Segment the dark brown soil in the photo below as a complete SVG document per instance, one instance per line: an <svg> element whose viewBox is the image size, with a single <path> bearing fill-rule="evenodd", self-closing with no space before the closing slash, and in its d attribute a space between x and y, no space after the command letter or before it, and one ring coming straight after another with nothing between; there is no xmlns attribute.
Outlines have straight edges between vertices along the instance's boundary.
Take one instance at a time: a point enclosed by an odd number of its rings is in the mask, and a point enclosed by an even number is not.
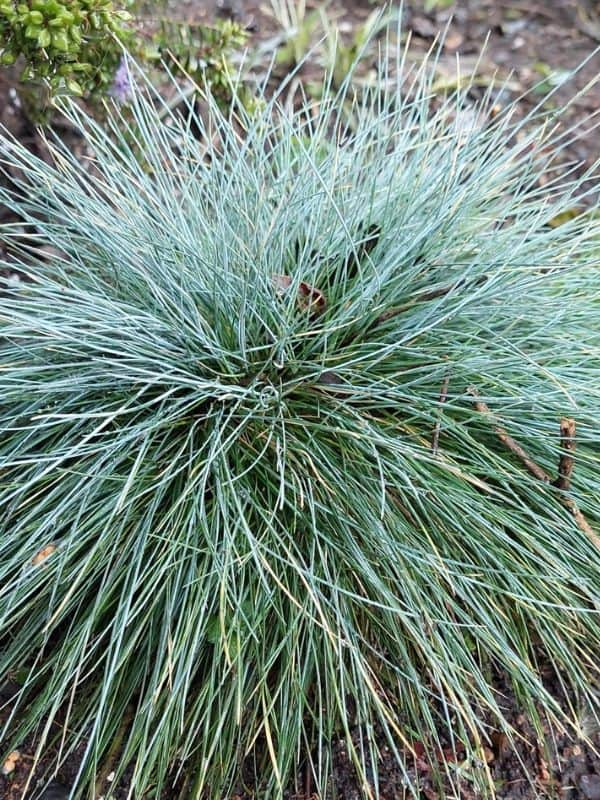
<svg viewBox="0 0 600 800"><path fill-rule="evenodd" d="M457 52L461 54L462 73L473 72L487 34L490 38L477 68L482 92L492 75L509 80L501 102L506 103L537 86L521 103L522 114L531 109L556 82L587 59L587 63L556 94L551 103L563 104L600 75L600 53L594 51L600 41L600 4L594 0L464 0L426 13L423 2L405 1L405 29L413 31L411 51L416 59L428 50L441 28L449 25L438 66L440 79L455 80ZM538 733L499 675L496 689L502 694L507 717L522 736L515 748L508 747L505 735L492 731L489 744L483 754L499 798L506 800L529 800L537 797L565 800L600 800L600 733L587 722L588 743L572 739L548 724ZM39 794L49 778L54 751L49 751L40 761L26 794L24 788L30 775L35 749L33 737L21 743L10 774L0 774L0 800L65 800L76 775L85 743L65 762L44 794ZM459 752L443 751L435 760L461 777L459 795L451 794L450 783L438 785L434 779L425 742L413 742L416 758L407 752L407 772L419 787L418 800L456 796L469 800L480 797L472 776L484 774L483 764L465 764ZM271 42L279 29L269 12L269 0L219 0L201 3L194 0L176 0L173 4L180 15L201 21L230 16L251 28L254 41ZM10 72L0 70L0 123L43 157L43 144L24 110ZM348 756L344 740L334 743L334 771L327 800L357 800L364 796ZM398 800L411 797L402 774L389 749L382 743L378 770L382 800ZM335 20L347 41L376 7L362 0L338 1L327 7L328 18ZM600 82L573 100L563 125L575 125L600 108ZM582 163L581 169L592 166L600 156L597 135L591 133L570 145L565 158ZM294 786L289 789L286 800L317 800L305 769L300 769ZM114 800L125 800L130 787L126 778L115 787L108 781L102 790ZM0 688L0 725L10 711L10 684ZM228 800L261 800L259 787L253 794L241 792ZM548 686L560 696L560 682L549 673ZM163 793L163 800L176 797L175 787ZM0 208L0 223L11 216ZM254 785L260 787L260 776L255 776Z"/></svg>
<svg viewBox="0 0 600 800"><path fill-rule="evenodd" d="M481 760L467 761L459 745L452 748L449 743L441 749L428 748L426 742L412 741L413 753L405 751L405 769L403 773L382 736L377 767L381 800L440 800L455 797L465 800L480 800L483 781L492 781L499 800L600 800L600 728L582 712L581 726L587 738L579 741L546 722L538 732L519 705L502 675L496 675L494 682L507 718L518 734L517 742L510 746L506 735L490 727L489 743L483 749ZM19 747L13 770L9 775L0 775L0 800L68 800L68 789L76 779L85 742L65 762L49 785L51 764L56 751L51 749L40 761L34 777L30 775L35 751L34 740L32 736ZM340 738L333 746L333 773L328 791L323 798L312 792L313 781L305 766L300 767L293 786L286 791L283 800L360 800L364 797L344 739ZM224 800L262 800L259 775L254 775L251 769L244 770L244 788ZM102 788L105 800L126 800L130 789L129 774L113 786L110 773ZM17 687L9 682L0 692L0 725L9 713L11 694ZM185 783L185 774L176 784L165 788L160 800L179 800L179 791ZM561 698L560 682L548 668L544 677L546 686ZM356 727L352 732L353 741L358 744L361 732ZM415 793L406 786L408 782L417 789ZM184 792L183 798L197 800Z"/></svg>
<svg viewBox="0 0 600 800"><path fill-rule="evenodd" d="M600 108L600 4L597 0L456 0L404 0L403 30L411 35L410 53L416 60L430 49L442 31L446 31L437 69L441 83L451 89L456 80L458 58L462 75L475 74L482 93L493 78L497 85L507 80L506 88L499 100L503 105L520 97L521 114L531 110L550 91L562 83L546 106L556 108L572 103L562 127L576 126ZM198 3L193 0L174 0L190 19L205 19L217 16L230 16L253 30L253 39L271 41L277 26L269 12L270 0L220 0ZM334 0L327 4L327 17L336 24L346 45L379 5L368 0ZM600 158L597 135L589 134L568 148L566 158L589 167ZM318 47L311 59L315 73L320 74ZM307 0L307 12L325 4ZM323 29L317 26L313 34L314 41L323 35ZM303 74L311 71L310 61ZM595 85L580 93L594 81ZM589 122L583 130L592 128Z"/></svg>

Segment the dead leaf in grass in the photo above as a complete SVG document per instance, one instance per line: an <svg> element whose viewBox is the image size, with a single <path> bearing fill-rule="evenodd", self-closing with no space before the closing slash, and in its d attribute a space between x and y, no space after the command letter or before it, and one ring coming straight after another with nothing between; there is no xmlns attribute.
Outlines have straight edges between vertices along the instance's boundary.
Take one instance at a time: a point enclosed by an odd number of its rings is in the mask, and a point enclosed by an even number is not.
<svg viewBox="0 0 600 800"><path fill-rule="evenodd" d="M492 749L484 745L483 750L483 756L486 763L488 764L492 763L495 759L495 755Z"/></svg>
<svg viewBox="0 0 600 800"><path fill-rule="evenodd" d="M311 315L316 315L320 314L325 310L326 302L324 295L321 291L311 286L305 282L300 282L298 285L296 301L299 309L304 312L309 311ZM278 295L282 295L289 290L293 282L291 277L286 275L272 275L272 282Z"/></svg>
<svg viewBox="0 0 600 800"><path fill-rule="evenodd" d="M510 750L510 743L507 734L501 731L493 731L490 735L490 739L494 754L496 758L502 758L508 754Z"/></svg>
<svg viewBox="0 0 600 800"><path fill-rule="evenodd" d="M34 557L31 562L34 567L44 562L48 557L54 553L57 549L56 545L51 543L47 545L38 552Z"/></svg>

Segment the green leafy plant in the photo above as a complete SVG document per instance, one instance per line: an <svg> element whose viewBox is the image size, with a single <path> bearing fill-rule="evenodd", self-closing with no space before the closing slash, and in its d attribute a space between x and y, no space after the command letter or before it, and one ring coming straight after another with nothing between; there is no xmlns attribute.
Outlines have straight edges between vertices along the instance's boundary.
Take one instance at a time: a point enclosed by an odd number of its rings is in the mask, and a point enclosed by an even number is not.
<svg viewBox="0 0 600 800"><path fill-rule="evenodd" d="M141 49L142 63L151 64L160 69L166 65L174 75L183 76L204 87L210 89L211 94L225 103L229 102L232 85L232 70L230 58L233 53L244 46L248 38L248 33L241 25L230 20L217 22L212 25L196 24L161 18L158 25L158 29L152 38L152 44ZM243 96L245 102L251 104L251 97L240 83L235 90Z"/></svg>
<svg viewBox="0 0 600 800"><path fill-rule="evenodd" d="M21 56L25 64L22 80L45 80L54 91L66 90L77 95L107 87L113 79L124 45L132 42L132 30L125 24L131 17L124 8L118 7L110 0L29 0L22 2L15 0L3 0L0 4L0 63L11 66Z"/></svg>
<svg viewBox="0 0 600 800"><path fill-rule="evenodd" d="M599 219L585 212L555 228L549 222L584 200L589 175L560 177L550 156L565 144L541 116L514 123L511 109L491 119L482 106L467 109L468 87L430 108L430 71L394 78L391 64L381 64L382 85L356 99L349 77L337 94L289 115L275 97L250 115L238 104L223 112L212 102L208 116L174 114L138 86L132 101L136 149L117 107L103 129L72 103L64 109L86 136L93 169L56 143L54 166L32 157L16 140L1 139L1 162L21 179L0 196L30 228L3 227L1 237L26 280L0 297L0 508L0 674L24 674L0 737L8 751L31 731L61 759L82 742L86 751L72 797L83 797L116 742L115 781L130 764L135 796L159 796L173 767L184 768L191 797L221 798L233 787L245 758L254 758L257 797L279 798L300 757L309 760L316 789L324 793L332 769L331 742L342 737L364 787L377 779L377 749L388 746L403 770L416 736L439 752L449 726L472 771L492 725L513 734L491 682L492 667L503 672L534 721L543 713L565 727L575 722L542 683L540 662L559 670L563 684L597 716L598 700L591 688L598 664L600 559L598 536L600 369L597 262ZM349 130L340 111L351 97L356 124ZM39 256L40 244L52 245L52 258Z"/></svg>
<svg viewBox="0 0 600 800"><path fill-rule="evenodd" d="M283 30L283 42L276 47L276 63L292 69L304 64L320 64L331 76L331 83L326 85L318 81L306 81L305 88L312 97L319 98L323 89L335 92L347 79L351 72L356 89L370 81L368 76L359 76L353 69L357 61L364 62L367 49L375 50L374 43L379 34L390 29L394 20L398 21L399 9L385 11L380 8L373 10L363 22L355 26L351 36L341 32L336 16L329 10L326 4L306 13L305 3L295 0L271 0L273 15Z"/></svg>
<svg viewBox="0 0 600 800"><path fill-rule="evenodd" d="M325 64L333 79L333 87L337 88L345 83L348 75L353 72L355 61L364 59L366 49L382 31L390 28L398 12L393 11L385 13L380 9L376 9L368 16L364 22L356 27L349 42L344 42L337 26L328 19L325 13L321 13L321 18L325 39L326 50Z"/></svg>
<svg viewBox="0 0 600 800"><path fill-rule="evenodd" d="M30 0L22 4L15 0L1 0L0 5L0 63L8 67L19 60L24 64L21 79L33 93L33 106L46 105L38 89L41 85L50 89L50 94L68 93L100 101L110 91L123 100L128 99L127 80L123 65L125 47L142 64L162 71L166 64L172 74L191 79L219 94L225 102L232 84L229 58L234 50L242 46L247 38L247 32L237 23L226 21L207 26L160 17L150 22L155 31L149 36L140 15L134 18L128 10L118 7L110 0L79 0L62 3L58 0ZM126 6L132 11L136 10L131 1Z"/></svg>
<svg viewBox="0 0 600 800"><path fill-rule="evenodd" d="M271 8L274 18L283 30L284 40L277 48L276 57L277 63L290 67L294 67L302 63L314 42L315 35L323 16L327 14L327 10L319 8L307 13L305 0L271 0Z"/></svg>

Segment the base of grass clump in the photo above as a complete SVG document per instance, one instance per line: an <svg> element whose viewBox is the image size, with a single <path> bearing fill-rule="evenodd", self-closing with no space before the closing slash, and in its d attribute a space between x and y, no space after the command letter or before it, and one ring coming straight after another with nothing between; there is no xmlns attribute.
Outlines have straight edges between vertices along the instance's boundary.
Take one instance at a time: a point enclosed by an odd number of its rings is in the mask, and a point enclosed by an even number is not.
<svg viewBox="0 0 600 800"><path fill-rule="evenodd" d="M549 223L579 202L588 178L558 177L548 152L562 141L544 133L544 118L511 125L509 112L490 119L482 104L461 121L468 89L430 108L428 72L387 81L361 98L352 97L350 76L338 95L290 116L269 100L256 111L210 109L210 120L174 115L139 89L126 116L113 108L106 132L73 105L64 110L79 125L90 149L91 169L56 144L54 166L33 158L6 136L1 142L3 165L21 170L23 184L1 197L35 232L23 240L8 225L1 233L29 280L0 299L2 438L0 442L0 673L22 676L0 739L10 748L31 733L61 761L80 742L88 743L72 797L83 797L110 762L117 781L128 766L134 796L159 796L175 764L187 771L190 796L220 798L236 785L245 759L257 759L261 798L280 798L299 763L308 757L313 790L325 795L332 766L332 744L343 739L366 795L378 795L378 750L385 742L410 785L413 776L405 758L422 741L431 746L432 759L449 747L481 765L492 724L511 741L513 729L492 686L491 669L500 670L531 719L576 726L577 708L564 712L541 680L540 658L559 672L565 688L596 715L595 681L599 637L598 445L600 338L597 330L599 219L585 213L556 228ZM39 243L57 253L49 264L37 255ZM351 126L338 110L352 103ZM205 131L202 147L189 132Z"/></svg>

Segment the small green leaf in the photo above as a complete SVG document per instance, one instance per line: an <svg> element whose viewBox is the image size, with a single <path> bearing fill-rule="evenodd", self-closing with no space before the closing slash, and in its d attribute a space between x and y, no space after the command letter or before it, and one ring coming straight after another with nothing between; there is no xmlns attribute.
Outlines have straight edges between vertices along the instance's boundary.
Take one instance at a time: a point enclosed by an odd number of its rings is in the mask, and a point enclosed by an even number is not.
<svg viewBox="0 0 600 800"><path fill-rule="evenodd" d="M67 52L69 49L69 40L65 31L60 31L52 33L51 39L52 37L52 44L55 49L62 52Z"/></svg>
<svg viewBox="0 0 600 800"><path fill-rule="evenodd" d="M73 79L68 79L66 82L66 86L69 92L77 96L83 95L83 89L79 82Z"/></svg>
<svg viewBox="0 0 600 800"><path fill-rule="evenodd" d="M51 41L51 36L50 32L46 29L42 29L38 36L38 46L41 48L46 48L50 45Z"/></svg>
<svg viewBox="0 0 600 800"><path fill-rule="evenodd" d="M24 34L26 38L33 39L38 39L40 33L42 29L39 25L28 25L25 30Z"/></svg>

